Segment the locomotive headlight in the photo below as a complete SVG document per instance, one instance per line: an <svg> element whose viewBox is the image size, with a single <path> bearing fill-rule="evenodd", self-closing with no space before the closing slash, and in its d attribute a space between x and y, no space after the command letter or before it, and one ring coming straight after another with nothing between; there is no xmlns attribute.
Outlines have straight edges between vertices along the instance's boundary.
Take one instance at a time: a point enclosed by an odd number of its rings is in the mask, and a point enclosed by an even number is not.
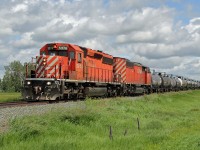
<svg viewBox="0 0 200 150"><path fill-rule="evenodd" d="M32 83L29 81L27 81L27 85L30 85Z"/></svg>
<svg viewBox="0 0 200 150"><path fill-rule="evenodd" d="M51 81L50 83L49 81L45 84L50 85L51 85Z"/></svg>

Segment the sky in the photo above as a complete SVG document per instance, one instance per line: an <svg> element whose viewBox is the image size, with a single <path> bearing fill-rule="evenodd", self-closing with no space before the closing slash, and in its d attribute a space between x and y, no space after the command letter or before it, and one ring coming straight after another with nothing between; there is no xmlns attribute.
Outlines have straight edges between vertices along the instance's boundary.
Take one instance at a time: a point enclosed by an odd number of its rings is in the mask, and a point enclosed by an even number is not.
<svg viewBox="0 0 200 150"><path fill-rule="evenodd" d="M101 50L114 56L118 56L127 58L135 62L139 62L157 71L166 72L170 74L180 75L194 79L200 80L200 8L200 1L194 0L1 0L0 11L0 79L4 74L4 67L14 60L18 60L22 63L31 61L31 57L34 57L39 54L39 49L47 43L56 42L60 42L71 43L87 47L98 50Z"/></svg>

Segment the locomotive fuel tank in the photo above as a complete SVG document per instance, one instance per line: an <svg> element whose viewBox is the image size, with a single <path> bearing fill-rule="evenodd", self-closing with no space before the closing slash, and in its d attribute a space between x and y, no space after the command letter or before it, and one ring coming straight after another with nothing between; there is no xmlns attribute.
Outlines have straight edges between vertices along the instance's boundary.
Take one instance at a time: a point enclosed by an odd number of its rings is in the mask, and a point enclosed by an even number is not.
<svg viewBox="0 0 200 150"><path fill-rule="evenodd" d="M144 93L144 88L140 87L136 87L135 92L133 93L137 94L141 94Z"/></svg>
<svg viewBox="0 0 200 150"><path fill-rule="evenodd" d="M107 93L107 88L105 87L86 87L84 91L85 91L85 95L90 96L88 97L92 97L105 96Z"/></svg>
<svg viewBox="0 0 200 150"><path fill-rule="evenodd" d="M157 87L161 86L162 82L162 81L161 77L157 74L152 74L152 85L153 87Z"/></svg>

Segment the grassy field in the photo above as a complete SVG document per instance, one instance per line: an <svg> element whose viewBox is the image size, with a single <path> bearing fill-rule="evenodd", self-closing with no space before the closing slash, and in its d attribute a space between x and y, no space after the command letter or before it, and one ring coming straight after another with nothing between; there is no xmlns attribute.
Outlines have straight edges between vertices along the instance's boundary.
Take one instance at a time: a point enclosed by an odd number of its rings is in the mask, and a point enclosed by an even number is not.
<svg viewBox="0 0 200 150"><path fill-rule="evenodd" d="M21 97L21 93L6 93L8 92L4 93L3 92L1 93L0 91L0 102L6 102L19 101Z"/></svg>
<svg viewBox="0 0 200 150"><path fill-rule="evenodd" d="M48 150L63 149L88 149L128 149L126 150L135 149L141 150L144 149L154 149L185 150L196 150L200 149L200 90L196 91L191 91L174 93L160 94L155 94L136 99L134 98L120 98L104 100L91 100L89 99L85 101L85 107L81 107L71 108L67 110L59 110L45 114L46 115L28 117L17 119L13 119L10 123L9 131L0 135L0 149L10 150L23 149L44 149ZM137 117L140 125L138 130L138 124ZM110 130L111 126L112 133Z"/></svg>

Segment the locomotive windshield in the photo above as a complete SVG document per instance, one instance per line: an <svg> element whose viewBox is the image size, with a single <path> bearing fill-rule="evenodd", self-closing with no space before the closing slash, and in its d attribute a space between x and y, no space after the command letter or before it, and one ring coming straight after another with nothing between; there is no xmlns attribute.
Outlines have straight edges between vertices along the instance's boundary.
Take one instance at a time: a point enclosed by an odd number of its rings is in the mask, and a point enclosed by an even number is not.
<svg viewBox="0 0 200 150"><path fill-rule="evenodd" d="M67 53L68 47L67 46L63 46L49 45L48 48L48 55L53 56L67 56L67 55L68 51Z"/></svg>
<svg viewBox="0 0 200 150"><path fill-rule="evenodd" d="M54 56L67 56L67 51L63 51L55 50L51 50L53 51L49 51L49 55Z"/></svg>

